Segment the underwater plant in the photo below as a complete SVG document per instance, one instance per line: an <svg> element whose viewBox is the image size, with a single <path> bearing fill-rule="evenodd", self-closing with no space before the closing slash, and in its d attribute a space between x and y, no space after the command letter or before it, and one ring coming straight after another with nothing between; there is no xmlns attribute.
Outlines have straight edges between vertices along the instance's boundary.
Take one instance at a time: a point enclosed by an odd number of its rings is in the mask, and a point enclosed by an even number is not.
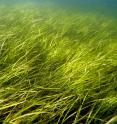
<svg viewBox="0 0 117 124"><path fill-rule="evenodd" d="M60 11L54 9L45 11L45 8L37 8L34 6L28 7L24 6L15 6L7 8L3 6L0 9L0 77L0 122L4 124L10 123L13 124L78 124L105 124L103 123L112 124L108 120L117 115L117 34L117 24L115 19L92 14L87 14L79 12L76 14L72 12ZM56 10L56 14L52 12Z"/></svg>

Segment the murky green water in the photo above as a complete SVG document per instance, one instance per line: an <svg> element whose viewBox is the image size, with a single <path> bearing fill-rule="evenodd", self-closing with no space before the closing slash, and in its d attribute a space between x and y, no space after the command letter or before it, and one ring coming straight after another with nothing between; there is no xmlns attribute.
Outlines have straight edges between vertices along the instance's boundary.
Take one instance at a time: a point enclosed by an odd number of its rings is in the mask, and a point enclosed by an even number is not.
<svg viewBox="0 0 117 124"><path fill-rule="evenodd" d="M24 0L26 1L22 0L1 0L0 2L6 4L6 5L10 4L10 5L18 3L19 5L19 3L22 4L20 3L26 4L32 2L37 4L38 5L48 6L53 4L54 7L57 6L59 7L56 9L60 9L62 8L66 9L66 8L70 10L77 10L82 11L86 13L89 12L98 13L105 16L112 16L113 18L117 18L116 14L117 10L117 0Z"/></svg>
<svg viewBox="0 0 117 124"><path fill-rule="evenodd" d="M117 7L117 1L115 0L57 0L57 2L60 6L65 7L69 7L71 9L76 9L87 12L93 12L100 13L102 15L110 15L116 17Z"/></svg>

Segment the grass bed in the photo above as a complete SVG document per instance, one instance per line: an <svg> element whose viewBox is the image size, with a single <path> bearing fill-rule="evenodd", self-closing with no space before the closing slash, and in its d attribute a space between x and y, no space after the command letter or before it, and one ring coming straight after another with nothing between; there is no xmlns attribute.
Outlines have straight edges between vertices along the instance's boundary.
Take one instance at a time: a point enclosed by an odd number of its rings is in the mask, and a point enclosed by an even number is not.
<svg viewBox="0 0 117 124"><path fill-rule="evenodd" d="M14 124L82 124L103 124L113 117L117 114L117 34L117 25L116 20L110 18L92 14L86 14L79 12L75 13L63 11L56 11L56 15L51 9L45 12L44 8L37 8L33 6L29 7L16 6L7 8L1 5L0 12L0 122L5 124L9 123Z"/></svg>

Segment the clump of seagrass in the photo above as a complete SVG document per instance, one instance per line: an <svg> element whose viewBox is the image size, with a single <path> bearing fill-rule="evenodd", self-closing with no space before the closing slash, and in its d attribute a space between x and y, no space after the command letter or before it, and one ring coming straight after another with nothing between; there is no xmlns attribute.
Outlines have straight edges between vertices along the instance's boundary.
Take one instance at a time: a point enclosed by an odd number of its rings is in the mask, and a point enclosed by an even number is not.
<svg viewBox="0 0 117 124"><path fill-rule="evenodd" d="M28 124L32 123L47 124L76 124L80 123L87 124L106 123L109 119L117 114L116 107L117 109L117 68L117 52L116 50L117 46L115 34L117 31L115 28L117 25L113 20L101 17L99 19L97 15L90 14L88 16L82 13L68 15L61 10L53 14L53 10L48 10L46 13L44 8L36 9L35 6L30 9L27 7L0 8L0 16L0 122L5 123Z"/></svg>

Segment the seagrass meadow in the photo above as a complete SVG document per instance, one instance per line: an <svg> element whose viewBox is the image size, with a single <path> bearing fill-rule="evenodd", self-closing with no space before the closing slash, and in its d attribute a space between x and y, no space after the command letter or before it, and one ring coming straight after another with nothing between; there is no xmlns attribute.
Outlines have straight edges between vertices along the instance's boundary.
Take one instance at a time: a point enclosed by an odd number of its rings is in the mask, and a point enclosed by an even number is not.
<svg viewBox="0 0 117 124"><path fill-rule="evenodd" d="M78 12L77 13L63 10L52 9L41 7L36 7L33 5L25 6L21 4L7 7L3 5L0 6L0 123L7 124L117 124L117 48L117 20L110 17L101 16L97 14Z"/></svg>

